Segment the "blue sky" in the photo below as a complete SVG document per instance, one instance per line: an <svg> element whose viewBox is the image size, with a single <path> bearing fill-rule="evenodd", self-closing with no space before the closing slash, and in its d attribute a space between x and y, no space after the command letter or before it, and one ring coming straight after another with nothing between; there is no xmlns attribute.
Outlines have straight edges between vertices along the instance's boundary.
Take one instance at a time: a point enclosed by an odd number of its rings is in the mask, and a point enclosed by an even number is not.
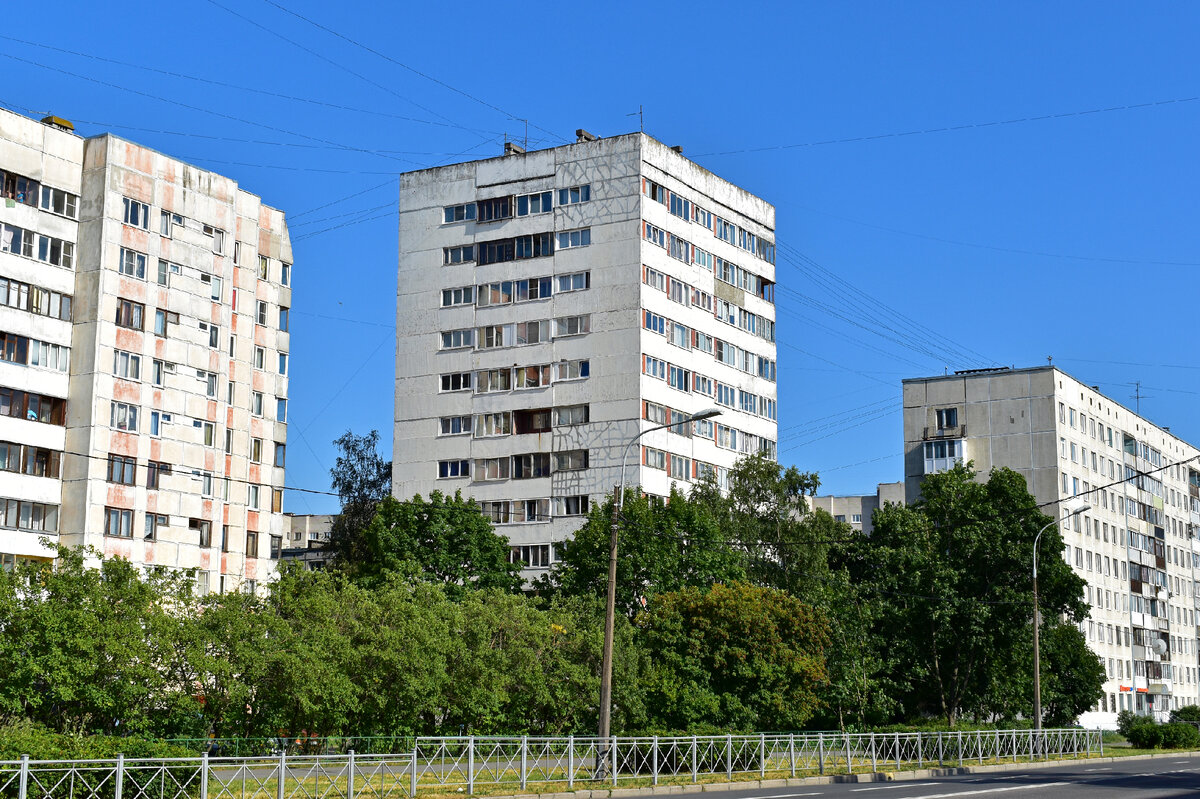
<svg viewBox="0 0 1200 799"><path fill-rule="evenodd" d="M295 251L288 485L327 490L337 435L379 429L390 452L396 262L396 172L499 153L505 136L542 148L570 139L578 126L604 136L636 130L641 106L646 131L778 207L780 461L820 472L824 491L856 494L902 476L899 380L977 366L1056 364L1128 406L1139 382L1143 414L1200 444L1200 371L1192 330L1200 255L1197 143L1200 97L1195 41L1200 7L1192 4L1028 3L483 3L432 4L290 0L188 0L137 9L91 3L27 4L0 36L0 105L31 115L51 112L73 120L83 136L107 130L227 175L289 215ZM287 511L331 512L334 498L289 492Z"/></svg>

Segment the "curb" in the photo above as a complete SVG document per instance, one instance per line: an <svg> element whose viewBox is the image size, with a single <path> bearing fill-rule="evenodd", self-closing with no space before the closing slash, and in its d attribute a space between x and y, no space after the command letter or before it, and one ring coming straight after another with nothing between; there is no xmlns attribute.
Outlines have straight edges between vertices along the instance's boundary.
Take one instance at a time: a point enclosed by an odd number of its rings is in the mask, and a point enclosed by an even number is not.
<svg viewBox="0 0 1200 799"><path fill-rule="evenodd" d="M847 775L833 775L701 784L648 786L643 788L630 788L586 789L537 794L533 793L489 795L487 799L624 799L644 795L658 796L743 790L826 785L848 783L905 782L932 778L1063 767L1076 764L1111 763L1156 759L1200 756L1200 751L1179 751L1117 757L1111 756L975 766L926 768L914 770L865 772Z"/></svg>

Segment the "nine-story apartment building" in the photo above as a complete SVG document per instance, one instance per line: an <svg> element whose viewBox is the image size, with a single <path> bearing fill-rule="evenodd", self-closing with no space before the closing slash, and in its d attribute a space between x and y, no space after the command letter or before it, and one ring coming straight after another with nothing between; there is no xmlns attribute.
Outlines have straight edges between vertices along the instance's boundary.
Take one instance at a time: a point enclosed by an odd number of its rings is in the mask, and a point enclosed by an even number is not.
<svg viewBox="0 0 1200 799"><path fill-rule="evenodd" d="M401 498L436 490L473 497L512 542L512 559L531 570L550 566L555 543L573 534L590 508L618 483L625 443L642 430L715 407L720 416L647 434L629 456L626 482L660 497L709 473L721 481L737 458L752 452L774 455L776 443L775 226L773 206L701 168L677 151L641 133L598 139L580 130L577 143L527 154L511 144L502 157L411 172L401 179L393 490Z"/></svg>

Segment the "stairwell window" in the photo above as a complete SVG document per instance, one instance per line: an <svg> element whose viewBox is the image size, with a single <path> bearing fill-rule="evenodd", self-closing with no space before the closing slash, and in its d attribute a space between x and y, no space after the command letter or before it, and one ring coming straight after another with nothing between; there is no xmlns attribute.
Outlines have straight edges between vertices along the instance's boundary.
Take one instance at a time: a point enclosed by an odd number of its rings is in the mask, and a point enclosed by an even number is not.
<svg viewBox="0 0 1200 799"><path fill-rule="evenodd" d="M546 213L552 210L552 191L542 192L524 195L517 197L517 216L522 216Z"/></svg>
<svg viewBox="0 0 1200 799"><path fill-rule="evenodd" d="M590 245L590 227L576 230L559 232L557 236L558 250L581 247Z"/></svg>
<svg viewBox="0 0 1200 799"><path fill-rule="evenodd" d="M953 428L958 426L958 408L945 408L936 410L937 429L946 429Z"/></svg>
<svg viewBox="0 0 1200 799"><path fill-rule="evenodd" d="M128 225L139 228L148 230L149 222L149 206L145 203L140 202L129 198L123 198L123 222Z"/></svg>
<svg viewBox="0 0 1200 799"><path fill-rule="evenodd" d="M147 255L125 248L121 248L120 252L119 271L121 274L141 280L145 280Z"/></svg>
<svg viewBox="0 0 1200 799"><path fill-rule="evenodd" d="M563 205L575 204L590 201L590 184L583 185L560 189L559 191L558 204Z"/></svg>

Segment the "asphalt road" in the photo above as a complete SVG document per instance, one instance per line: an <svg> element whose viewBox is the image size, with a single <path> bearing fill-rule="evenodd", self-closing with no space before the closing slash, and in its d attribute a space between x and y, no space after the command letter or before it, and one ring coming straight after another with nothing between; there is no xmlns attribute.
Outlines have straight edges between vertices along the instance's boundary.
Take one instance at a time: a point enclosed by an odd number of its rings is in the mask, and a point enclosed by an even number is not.
<svg viewBox="0 0 1200 799"><path fill-rule="evenodd" d="M718 795L726 799L800 799L804 797L841 797L845 799L1039 799L1043 797L1085 797L1089 799L1132 797L1151 799L1158 797L1200 797L1200 757L1136 759L1099 764L1086 762L1059 767L881 783L847 783L768 789L731 790Z"/></svg>

